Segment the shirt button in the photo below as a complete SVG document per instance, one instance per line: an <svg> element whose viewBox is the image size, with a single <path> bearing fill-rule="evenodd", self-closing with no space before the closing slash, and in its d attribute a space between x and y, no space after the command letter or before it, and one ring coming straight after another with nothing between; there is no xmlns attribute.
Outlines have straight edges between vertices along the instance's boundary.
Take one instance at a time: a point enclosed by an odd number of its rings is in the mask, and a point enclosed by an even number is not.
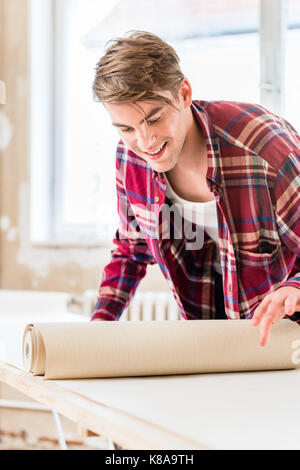
<svg viewBox="0 0 300 470"><path fill-rule="evenodd" d="M156 196L155 198L155 202L159 202L160 198Z"/></svg>

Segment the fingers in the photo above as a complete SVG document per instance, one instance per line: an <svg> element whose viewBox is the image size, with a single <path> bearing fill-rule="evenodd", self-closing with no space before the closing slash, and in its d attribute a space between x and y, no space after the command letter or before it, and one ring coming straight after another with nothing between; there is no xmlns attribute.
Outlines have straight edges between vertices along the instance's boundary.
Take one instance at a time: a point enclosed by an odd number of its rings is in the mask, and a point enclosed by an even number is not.
<svg viewBox="0 0 300 470"><path fill-rule="evenodd" d="M299 310L300 296L300 289L290 286L284 286L270 294L266 295L263 300L256 309L252 318L252 325L256 326L260 325L260 342L261 346L265 346L270 336L272 325L276 323L286 316L289 316L293 315L295 311Z"/></svg>
<svg viewBox="0 0 300 470"><path fill-rule="evenodd" d="M285 315L284 310L283 312L282 304L278 304L278 302L267 299L263 306L261 303L260 308L252 324L256 325L260 325L260 346L266 346L267 342L270 337L272 325L282 319Z"/></svg>
<svg viewBox="0 0 300 470"><path fill-rule="evenodd" d="M267 309L271 303L272 301L271 297L267 296L266 296L256 309L252 318L252 325L255 326L259 325L262 319L266 313Z"/></svg>
<svg viewBox="0 0 300 470"><path fill-rule="evenodd" d="M256 310L253 316L252 321L252 325L256 326L260 325L260 345L264 347L267 343L270 337L272 325L276 323L282 319L286 315L290 315L294 313L296 305L296 301L294 297L289 296L283 299L282 297L273 295L267 295Z"/></svg>
<svg viewBox="0 0 300 470"><path fill-rule="evenodd" d="M295 296L289 295L286 299L284 303L285 314L288 315L292 315L296 310L297 301L297 297Z"/></svg>
<svg viewBox="0 0 300 470"><path fill-rule="evenodd" d="M260 332L260 344L261 346L265 346L266 345L271 333L271 328L273 323L273 318L270 316L265 316L262 321L261 323Z"/></svg>

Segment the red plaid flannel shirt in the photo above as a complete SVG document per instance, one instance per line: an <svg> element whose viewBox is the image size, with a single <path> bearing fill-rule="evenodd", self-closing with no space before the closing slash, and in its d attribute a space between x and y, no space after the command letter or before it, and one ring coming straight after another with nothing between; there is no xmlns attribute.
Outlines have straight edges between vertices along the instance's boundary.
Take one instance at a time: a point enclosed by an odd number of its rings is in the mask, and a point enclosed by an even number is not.
<svg viewBox="0 0 300 470"><path fill-rule="evenodd" d="M291 286L300 287L300 138L294 128L285 120L273 114L261 106L244 103L220 101L211 102L194 101L191 107L195 118L201 127L206 138L208 159L207 183L216 198L225 308L228 319L251 318L255 309L265 296L281 286ZM148 264L158 263L163 275L167 280L184 319L211 319L215 317L213 263L216 253L216 245L204 231L203 247L194 249L188 248L190 242L184 234L179 238L174 236L174 216L166 217L163 208L172 205L165 195L166 185L163 175L153 171L147 162L124 146L120 140L116 155L116 182L120 223L114 239L114 248L111 252L111 260L104 270L92 319L118 320L134 294L140 281L145 275ZM297 311L291 318L297 322L300 315Z"/></svg>

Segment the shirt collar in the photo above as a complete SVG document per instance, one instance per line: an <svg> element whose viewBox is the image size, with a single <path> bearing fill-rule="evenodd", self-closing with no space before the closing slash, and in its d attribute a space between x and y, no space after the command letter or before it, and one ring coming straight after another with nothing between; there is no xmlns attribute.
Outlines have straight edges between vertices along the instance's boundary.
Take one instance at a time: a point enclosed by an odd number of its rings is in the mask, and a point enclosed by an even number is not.
<svg viewBox="0 0 300 470"><path fill-rule="evenodd" d="M191 108L194 116L200 126L207 144L208 167L206 177L218 186L221 186L221 180L222 182L220 167L220 155L219 142L215 132L214 127L212 121L205 108L201 105L201 101L195 101L192 102Z"/></svg>

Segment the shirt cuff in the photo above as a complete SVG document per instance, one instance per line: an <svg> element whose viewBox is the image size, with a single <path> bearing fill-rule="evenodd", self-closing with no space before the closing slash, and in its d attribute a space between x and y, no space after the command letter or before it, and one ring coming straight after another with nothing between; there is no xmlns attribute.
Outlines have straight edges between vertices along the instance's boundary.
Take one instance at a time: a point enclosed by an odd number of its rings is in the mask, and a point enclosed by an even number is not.
<svg viewBox="0 0 300 470"><path fill-rule="evenodd" d="M97 302L95 306L91 318L91 322L97 318L102 319L108 321L118 321L122 312L123 312L125 306L121 303L113 298L109 297L101 297Z"/></svg>

